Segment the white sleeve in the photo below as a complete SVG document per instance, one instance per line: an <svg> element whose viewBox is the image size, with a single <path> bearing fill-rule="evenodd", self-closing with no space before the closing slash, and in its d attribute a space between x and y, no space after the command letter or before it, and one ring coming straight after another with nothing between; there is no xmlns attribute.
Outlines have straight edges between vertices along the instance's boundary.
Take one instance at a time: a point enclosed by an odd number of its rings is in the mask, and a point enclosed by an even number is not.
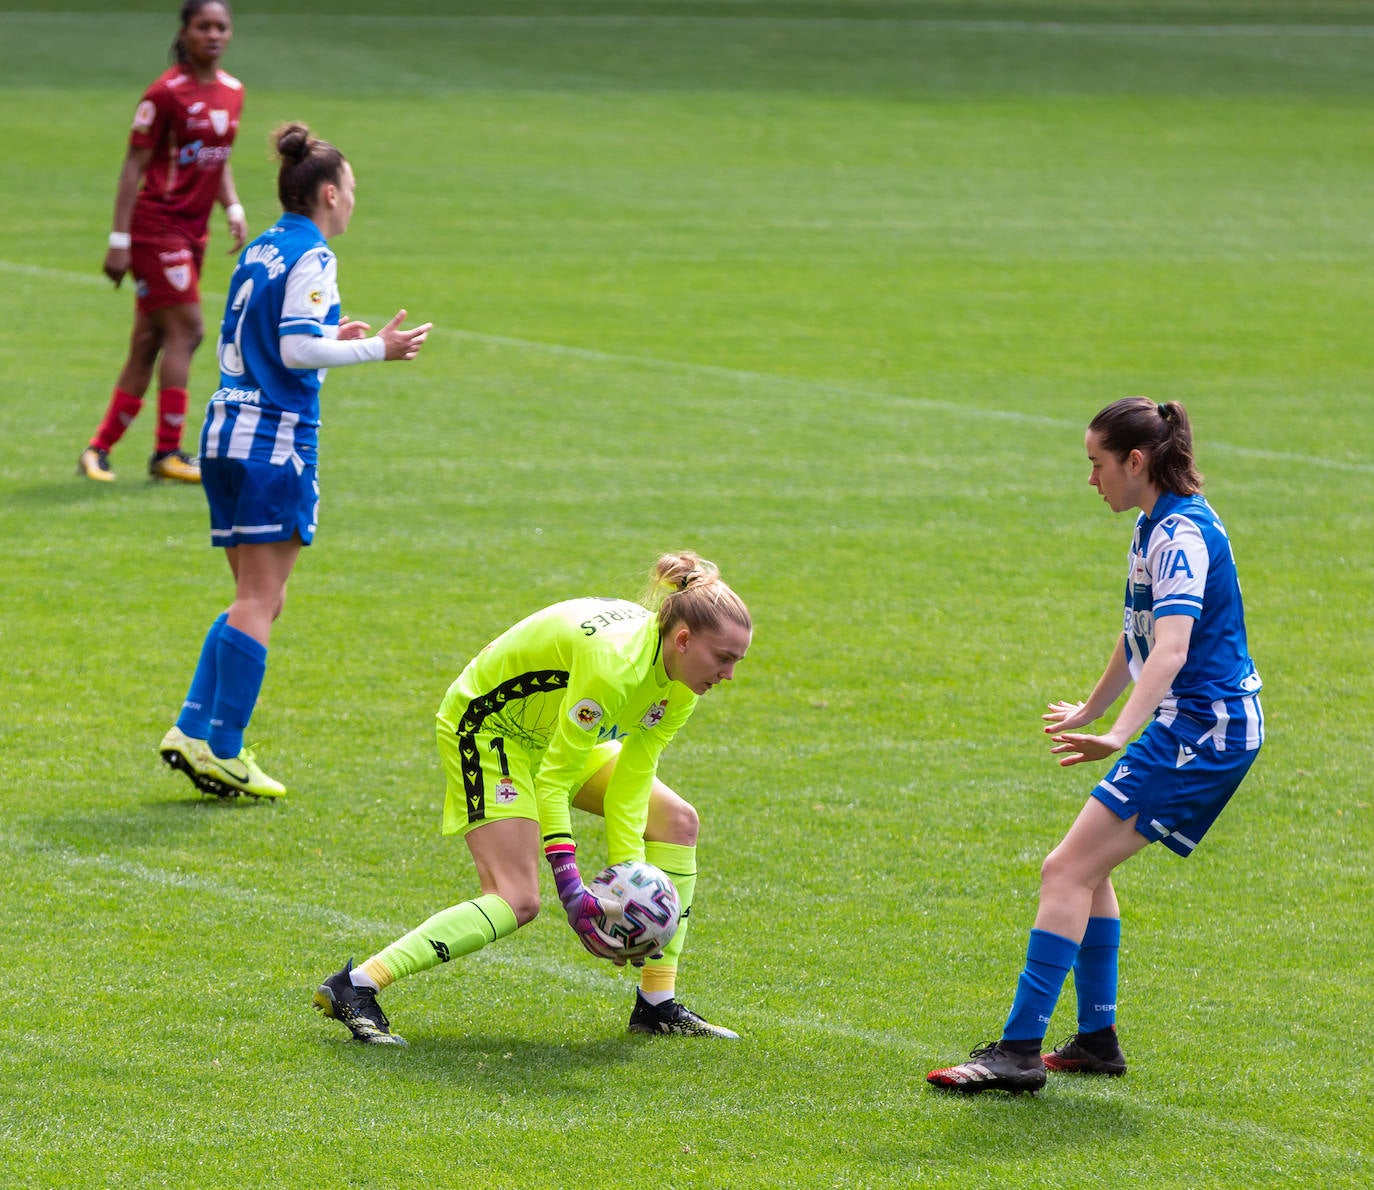
<svg viewBox="0 0 1374 1190"><path fill-rule="evenodd" d="M344 366L366 362L380 362L385 360L386 345L380 337L340 341L334 338L302 334L280 335L279 348L282 361L289 369L317 369Z"/></svg>

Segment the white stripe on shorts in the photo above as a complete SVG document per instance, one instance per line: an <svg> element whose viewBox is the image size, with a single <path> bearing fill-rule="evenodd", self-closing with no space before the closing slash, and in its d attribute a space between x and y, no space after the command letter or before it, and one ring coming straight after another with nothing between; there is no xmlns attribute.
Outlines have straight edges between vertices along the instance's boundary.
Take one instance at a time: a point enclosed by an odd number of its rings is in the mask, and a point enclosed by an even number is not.
<svg viewBox="0 0 1374 1190"><path fill-rule="evenodd" d="M1125 804L1128 800L1127 797L1118 789L1108 781L1104 780L1099 783L1099 787L1104 789L1119 801Z"/></svg>
<svg viewBox="0 0 1374 1190"><path fill-rule="evenodd" d="M227 529L216 529L212 528L211 533L212 539L219 538L229 538L239 535L246 535L272 533L280 532L283 526L280 522L276 524L253 525L247 526L235 525Z"/></svg>

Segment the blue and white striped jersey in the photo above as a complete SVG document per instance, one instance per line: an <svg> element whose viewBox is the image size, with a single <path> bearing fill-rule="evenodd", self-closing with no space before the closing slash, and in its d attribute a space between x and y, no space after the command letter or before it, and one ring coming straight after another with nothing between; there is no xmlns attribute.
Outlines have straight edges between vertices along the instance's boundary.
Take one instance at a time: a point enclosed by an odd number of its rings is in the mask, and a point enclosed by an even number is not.
<svg viewBox="0 0 1374 1190"><path fill-rule="evenodd" d="M1262 683L1249 654L1241 594L1231 546L1223 525L1201 494L1185 497L1166 492L1159 497L1150 516L1139 515L1130 551L1124 623L1126 653L1132 678L1136 680L1153 644L1155 620L1168 615L1185 615L1194 618L1188 656L1156 713L1161 720L1186 733L1196 724L1198 741L1209 739L1217 750L1258 748L1263 738L1263 719L1258 697Z"/></svg>
<svg viewBox="0 0 1374 1190"><path fill-rule="evenodd" d="M292 369L283 364L278 341L285 334L335 338L341 315L336 259L315 224L305 216L287 213L243 250L232 277L218 344L221 386L209 400L201 444L201 457L247 459L301 467L316 464L319 417L319 395L326 369Z"/></svg>

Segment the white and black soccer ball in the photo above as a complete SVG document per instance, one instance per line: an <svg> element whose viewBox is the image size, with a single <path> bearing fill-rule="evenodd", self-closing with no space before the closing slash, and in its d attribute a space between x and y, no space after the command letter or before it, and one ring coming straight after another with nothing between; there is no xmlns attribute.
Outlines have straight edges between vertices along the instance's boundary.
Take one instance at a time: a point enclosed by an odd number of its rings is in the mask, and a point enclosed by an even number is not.
<svg viewBox="0 0 1374 1190"><path fill-rule="evenodd" d="M598 953L607 958L629 960L642 959L658 953L670 942L679 925L681 910L679 894L670 878L658 868L641 861L630 861L608 866L588 884L589 891L597 897L613 898L623 905L623 916L619 918L602 916L597 919L597 933L587 937Z"/></svg>

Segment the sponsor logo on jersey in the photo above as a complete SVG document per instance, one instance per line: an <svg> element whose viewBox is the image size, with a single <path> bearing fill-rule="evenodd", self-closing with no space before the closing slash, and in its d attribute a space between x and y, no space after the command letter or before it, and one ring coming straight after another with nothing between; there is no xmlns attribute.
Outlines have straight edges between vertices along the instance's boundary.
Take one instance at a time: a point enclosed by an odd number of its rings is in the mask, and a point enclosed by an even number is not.
<svg viewBox="0 0 1374 1190"><path fill-rule="evenodd" d="M659 702L651 705L642 717L641 722L644 727L652 729L664 718L668 704L668 700L664 699Z"/></svg>
<svg viewBox="0 0 1374 1190"><path fill-rule="evenodd" d="M501 804L510 804L518 798L518 791L513 781L507 777L503 777L496 785L494 796L496 801Z"/></svg>
<svg viewBox="0 0 1374 1190"><path fill-rule="evenodd" d="M581 729L589 731L597 725L604 716L604 712L600 705L591 699L581 699L569 711L569 718Z"/></svg>

